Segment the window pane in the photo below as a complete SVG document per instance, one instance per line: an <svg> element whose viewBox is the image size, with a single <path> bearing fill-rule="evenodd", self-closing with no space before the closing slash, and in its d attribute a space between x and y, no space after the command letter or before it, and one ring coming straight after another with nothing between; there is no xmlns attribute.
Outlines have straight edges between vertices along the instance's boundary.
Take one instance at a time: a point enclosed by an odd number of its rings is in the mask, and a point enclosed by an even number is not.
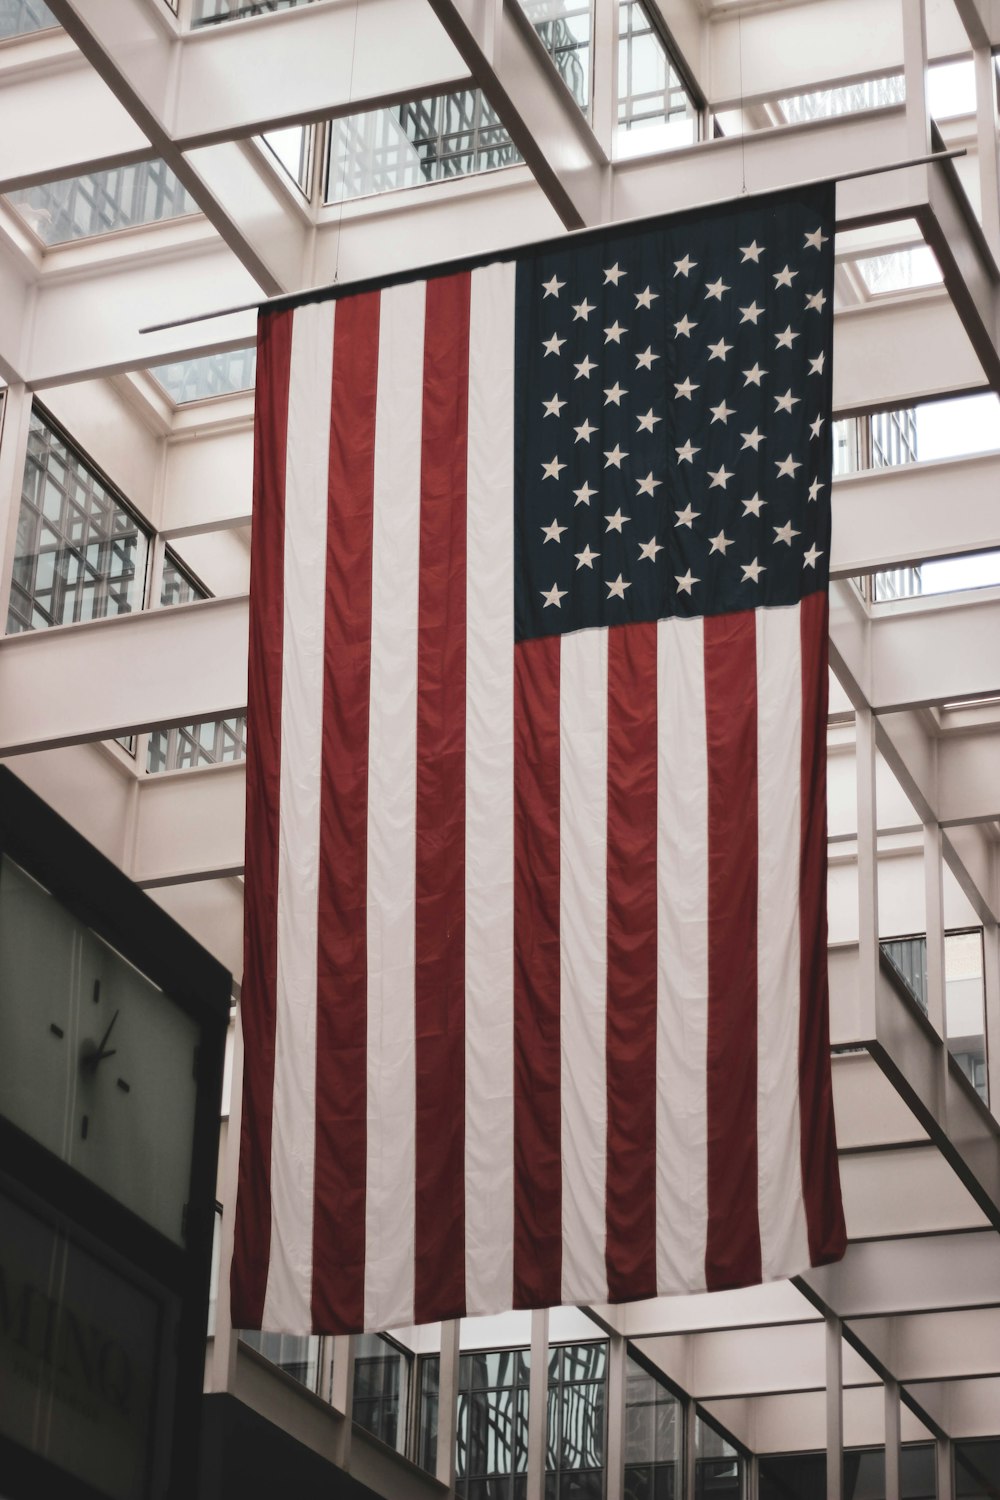
<svg viewBox="0 0 1000 1500"><path fill-rule="evenodd" d="M154 730L149 737L147 772L153 774L164 771L193 768L244 759L246 752L246 718L245 714L226 719L200 721L167 729Z"/></svg>
<svg viewBox="0 0 1000 1500"><path fill-rule="evenodd" d="M584 113L589 109L590 88L590 46L592 22L589 0L582 4L573 0L521 0L522 7L553 60L560 74Z"/></svg>
<svg viewBox="0 0 1000 1500"><path fill-rule="evenodd" d="M324 201L333 203L507 166L523 160L480 89L457 94L443 95L331 121Z"/></svg>
<svg viewBox="0 0 1000 1500"><path fill-rule="evenodd" d="M253 389L256 375L256 346L239 349L150 368L150 373L174 403L178 405Z"/></svg>
<svg viewBox="0 0 1000 1500"><path fill-rule="evenodd" d="M142 607L149 538L131 512L78 453L71 451L36 408L32 414L22 491L7 629L8 633L128 613Z"/></svg>
<svg viewBox="0 0 1000 1500"><path fill-rule="evenodd" d="M160 605L164 607L205 599L209 596L207 592L187 571L175 556L168 549L165 556L161 586Z"/></svg>
<svg viewBox="0 0 1000 1500"><path fill-rule="evenodd" d="M637 148L647 151L692 143L698 138L697 112L660 35L654 28L647 12L637 0L624 0L619 9L618 82L618 150L628 152ZM630 145L628 133L639 128L652 133Z"/></svg>
<svg viewBox="0 0 1000 1500"><path fill-rule="evenodd" d="M0 0L0 38L13 37L59 26L58 22L43 0Z"/></svg>
<svg viewBox="0 0 1000 1500"><path fill-rule="evenodd" d="M192 19L193 26L200 26L244 18L292 8L300 4L310 3L310 0L194 0Z"/></svg>
<svg viewBox="0 0 1000 1500"><path fill-rule="evenodd" d="M198 206L163 160L154 160L18 189L8 195L8 199L31 230L47 245L55 245L198 212Z"/></svg>

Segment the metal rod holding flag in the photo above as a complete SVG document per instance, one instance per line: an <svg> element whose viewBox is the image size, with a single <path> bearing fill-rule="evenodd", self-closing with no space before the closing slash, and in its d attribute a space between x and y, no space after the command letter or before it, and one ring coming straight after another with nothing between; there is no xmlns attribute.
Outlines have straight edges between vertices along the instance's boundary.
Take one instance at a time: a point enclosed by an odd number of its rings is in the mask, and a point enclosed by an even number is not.
<svg viewBox="0 0 1000 1500"><path fill-rule="evenodd" d="M141 336L248 311L257 311L295 304L298 299L327 295L335 289L331 286L277 294L271 297L144 326L137 330ZM832 177L822 177L791 185L798 189L819 186L826 182L841 183L862 178L958 158L967 155L967 148L953 148L893 163L859 169ZM614 222L614 230L623 230L647 221L650 215ZM608 226L587 226L581 229L567 232L565 239L569 243L577 236L592 234L595 229ZM351 291L359 290L364 283L349 283ZM787 188L766 189L768 193L791 190ZM422 275L429 268L421 268ZM380 285L386 278L379 278Z"/></svg>

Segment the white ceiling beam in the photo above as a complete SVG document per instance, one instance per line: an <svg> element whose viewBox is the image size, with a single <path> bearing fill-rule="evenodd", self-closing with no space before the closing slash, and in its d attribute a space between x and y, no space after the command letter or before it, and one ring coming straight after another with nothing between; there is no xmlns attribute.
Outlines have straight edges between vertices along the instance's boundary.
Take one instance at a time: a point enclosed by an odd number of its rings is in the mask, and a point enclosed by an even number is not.
<svg viewBox="0 0 1000 1500"><path fill-rule="evenodd" d="M4 70L0 92L0 136L4 141L3 159L0 165L0 192L98 170L110 164L138 160L150 156L150 142L115 95L76 49L69 53L61 51L46 68L33 67L24 74ZM67 120L73 120L72 130L66 130ZM24 129L24 121L31 121L31 129Z"/></svg>
<svg viewBox="0 0 1000 1500"><path fill-rule="evenodd" d="M229 716L246 708L248 600L244 597L217 599L11 636L0 641L0 754L116 737L162 725Z"/></svg>
<svg viewBox="0 0 1000 1500"><path fill-rule="evenodd" d="M144 888L243 874L246 783L244 763L234 763L190 771L165 772L143 779L138 787L131 855L126 872Z"/></svg>
<svg viewBox="0 0 1000 1500"><path fill-rule="evenodd" d="M964 1377L1000 1376L1000 1308L992 1307L900 1316L883 1319L868 1319L853 1326L870 1350L901 1382L960 1379Z"/></svg>
<svg viewBox="0 0 1000 1500"><path fill-rule="evenodd" d="M840 1156L840 1173L848 1235L851 1240L894 1238L904 1234L933 1234L986 1227L991 1222L938 1150L930 1144L894 1149L865 1149Z"/></svg>
<svg viewBox="0 0 1000 1500"><path fill-rule="evenodd" d="M842 1262L808 1271L797 1280L845 1320L962 1308L976 1308L1000 1303L1000 1257L997 1253L997 1235L992 1229L955 1234L850 1244Z"/></svg>
<svg viewBox="0 0 1000 1500"><path fill-rule="evenodd" d="M255 163L239 142L228 142L203 149L191 164L171 137L168 127L181 42L170 17L140 0L103 0L99 7L85 0L53 0L52 11L161 157L190 191L211 223L268 295L301 286L308 234L307 227L277 177L254 171ZM250 193L249 210L241 195Z"/></svg>
<svg viewBox="0 0 1000 1500"><path fill-rule="evenodd" d="M308 5L244 20L237 26L205 26L181 38L175 97L165 125L174 140L184 148L256 133L289 123L369 110L394 99L417 98L468 87L470 74L455 46L423 0L358 0L357 4Z"/></svg>
<svg viewBox="0 0 1000 1500"><path fill-rule="evenodd" d="M982 650L983 643L1000 640L1000 594L982 590L924 600L907 601L883 605L869 622L872 682L871 707L880 713L947 702L959 698L1000 694L1000 652Z"/></svg>
<svg viewBox="0 0 1000 1500"><path fill-rule="evenodd" d="M239 261L200 220L161 225L149 231L132 231L117 257L103 256L89 263L86 255L70 253L65 257L66 273L44 277L34 292L35 311L24 369L24 377L33 389L163 363L220 348L245 346L255 340L255 316L249 312L141 336L139 330L147 325L254 300L260 294L257 284ZM2 295L2 305L17 318L16 285ZM169 276L164 276L164 258L173 250Z"/></svg>
<svg viewBox="0 0 1000 1500"><path fill-rule="evenodd" d="M763 1455L825 1451L827 1443L825 1390L729 1400L714 1400L703 1403L705 1410L752 1450ZM884 1398L882 1384L848 1387L843 1393L843 1439L845 1447L879 1447L884 1442ZM928 1440L930 1432L909 1409L902 1410L902 1440L908 1443Z"/></svg>
<svg viewBox="0 0 1000 1500"><path fill-rule="evenodd" d="M825 1388L825 1323L817 1316L809 1323L683 1334L636 1341L638 1349L679 1386L698 1401L729 1399ZM872 1385L879 1378L853 1349L844 1349L844 1386Z"/></svg>
<svg viewBox="0 0 1000 1500"><path fill-rule="evenodd" d="M1000 1409L1000 1378L975 1378L967 1380L955 1380L939 1383L913 1383L906 1388L906 1394L911 1396L924 1408L931 1419L954 1439L985 1437L995 1437L997 1432L997 1414Z"/></svg>
<svg viewBox="0 0 1000 1500"><path fill-rule="evenodd" d="M974 457L885 468L836 478L832 487L833 525L831 571L846 578L877 569L899 567L932 558L1000 547L1000 508L995 500L1000 489L1000 453Z"/></svg>
<svg viewBox="0 0 1000 1500"><path fill-rule="evenodd" d="M607 216L610 169L606 155L517 0L430 0L431 6L460 53L470 73L485 93L567 229L602 222Z"/></svg>
<svg viewBox="0 0 1000 1500"><path fill-rule="evenodd" d="M974 389L986 388L983 368L948 294L943 289L840 311L835 318L835 355L833 363L833 404L836 415L896 407Z"/></svg>
<svg viewBox="0 0 1000 1500"><path fill-rule="evenodd" d="M982 734L971 733L943 738L938 743L938 804L939 820L943 826L1000 820L1000 735L994 732Z"/></svg>

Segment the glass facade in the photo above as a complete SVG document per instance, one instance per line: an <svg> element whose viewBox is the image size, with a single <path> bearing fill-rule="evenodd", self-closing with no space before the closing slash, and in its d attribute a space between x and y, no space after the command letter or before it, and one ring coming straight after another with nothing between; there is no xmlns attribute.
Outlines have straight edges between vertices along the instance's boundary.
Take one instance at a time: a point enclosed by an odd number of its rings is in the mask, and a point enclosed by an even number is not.
<svg viewBox="0 0 1000 1500"><path fill-rule="evenodd" d="M527 1350L481 1351L460 1356L456 1449L456 1494L466 1500L517 1500L524 1495L527 1461L529 1354Z"/></svg>
<svg viewBox="0 0 1000 1500"><path fill-rule="evenodd" d="M253 389L256 375L256 346L151 367L149 371L176 406Z"/></svg>
<svg viewBox="0 0 1000 1500"><path fill-rule="evenodd" d="M548 1417L545 1500L600 1500L603 1494L606 1436L607 1343L567 1345L549 1350Z"/></svg>
<svg viewBox="0 0 1000 1500"><path fill-rule="evenodd" d="M627 0L619 6L618 83L618 132L628 132L643 127L666 125L672 127L670 143L676 145L696 141L698 133L697 110L661 38L639 0Z"/></svg>
<svg viewBox="0 0 1000 1500"><path fill-rule="evenodd" d="M242 1331L239 1336L242 1341L292 1378L313 1392L317 1391L319 1382L320 1338L314 1335L290 1335L253 1331Z"/></svg>
<svg viewBox="0 0 1000 1500"><path fill-rule="evenodd" d="M392 1448L402 1448L405 1437L406 1374L411 1357L398 1346L377 1334L368 1334L357 1337L355 1348L353 1397L353 1421Z"/></svg>
<svg viewBox="0 0 1000 1500"><path fill-rule="evenodd" d="M210 594L187 571L175 556L167 549L164 560L161 584L160 605L165 607L206 599Z"/></svg>
<svg viewBox="0 0 1000 1500"><path fill-rule="evenodd" d="M59 23L43 0L0 0L0 39L23 35L46 29L57 27Z"/></svg>
<svg viewBox="0 0 1000 1500"><path fill-rule="evenodd" d="M37 407L32 413L16 541L7 631L11 633L129 613L142 608L150 537L126 504Z"/></svg>
<svg viewBox="0 0 1000 1500"><path fill-rule="evenodd" d="M988 1102L988 1089L984 1007L985 991L982 931L976 930L946 933L945 938L945 1028L949 1051L984 1102ZM879 948L895 974L926 1015L928 1007L927 954L926 935L919 935L882 940Z"/></svg>
<svg viewBox="0 0 1000 1500"><path fill-rule="evenodd" d="M814 91L778 98L777 104L783 118L787 123L793 123L830 118L905 103L905 82L902 73L879 78L862 79L850 84L826 90Z"/></svg>
<svg viewBox="0 0 1000 1500"><path fill-rule="evenodd" d="M311 3L311 0L194 0L192 16L192 25L196 27L239 19L289 9L301 4Z"/></svg>
<svg viewBox="0 0 1000 1500"><path fill-rule="evenodd" d="M442 95L331 121L323 200L328 204L403 188L408 188L514 164L523 159L480 89L457 94Z"/></svg>
<svg viewBox="0 0 1000 1500"><path fill-rule="evenodd" d="M743 1460L735 1448L717 1431L698 1418L695 1424L695 1500L740 1500L743 1483Z"/></svg>
<svg viewBox="0 0 1000 1500"><path fill-rule="evenodd" d="M166 163L158 159L18 189L6 197L30 228L48 247L199 212L198 207Z"/></svg>
<svg viewBox="0 0 1000 1500"><path fill-rule="evenodd" d="M674 1500L681 1494L682 1470L683 1410L680 1401L659 1379L630 1357L627 1361L624 1444L624 1500Z"/></svg>
<svg viewBox="0 0 1000 1500"><path fill-rule="evenodd" d="M521 0L522 7L553 60L556 67L580 108L587 114L590 102L590 52L592 29L592 18L589 0L581 4L578 0Z"/></svg>
<svg viewBox="0 0 1000 1500"><path fill-rule="evenodd" d="M241 714L226 719L202 721L150 732L147 757L147 773L152 774L166 771L195 768L244 760L246 753L246 714Z"/></svg>

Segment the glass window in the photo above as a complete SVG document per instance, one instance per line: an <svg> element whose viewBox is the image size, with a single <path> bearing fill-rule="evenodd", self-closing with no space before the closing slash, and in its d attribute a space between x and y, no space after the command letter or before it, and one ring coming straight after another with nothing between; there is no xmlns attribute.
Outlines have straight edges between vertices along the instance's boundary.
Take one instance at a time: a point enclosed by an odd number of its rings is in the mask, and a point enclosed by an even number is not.
<svg viewBox="0 0 1000 1500"><path fill-rule="evenodd" d="M331 121L324 198L328 204L398 189L417 186L514 164L523 159L485 97L479 89L400 104Z"/></svg>
<svg viewBox="0 0 1000 1500"><path fill-rule="evenodd" d="M994 1500L1000 1492L1000 1438L991 1438L983 1440L966 1440L955 1444L955 1494L963 1500Z"/></svg>
<svg viewBox="0 0 1000 1500"><path fill-rule="evenodd" d="M268 150L294 184L305 194L309 194L313 143L315 135L315 127L310 125L292 125L263 134L260 138Z"/></svg>
<svg viewBox="0 0 1000 1500"><path fill-rule="evenodd" d="M15 551L7 633L130 613L142 607L150 537L123 501L38 408L32 411Z"/></svg>
<svg viewBox="0 0 1000 1500"><path fill-rule="evenodd" d="M463 1355L460 1361L456 1461L456 1494L469 1500L488 1494L490 1500L514 1500L524 1492L522 1479L527 1467L529 1352L525 1350L479 1351Z"/></svg>
<svg viewBox="0 0 1000 1500"><path fill-rule="evenodd" d="M243 348L152 367L149 371L176 406L253 389L256 375L256 346Z"/></svg>
<svg viewBox="0 0 1000 1500"><path fill-rule="evenodd" d="M199 208L164 161L157 159L18 189L8 195L8 199L31 230L48 246L196 213Z"/></svg>
<svg viewBox="0 0 1000 1500"><path fill-rule="evenodd" d="M310 3L310 0L194 0L192 19L192 26L200 26L244 18L292 8L300 4Z"/></svg>
<svg viewBox="0 0 1000 1500"><path fill-rule="evenodd" d="M320 1338L314 1335L290 1335L245 1330L238 1334L241 1340L295 1380L315 1392L318 1384Z"/></svg>
<svg viewBox="0 0 1000 1500"><path fill-rule="evenodd" d="M553 60L561 76L581 109L587 114L590 101L590 52L592 21L590 0L521 0L522 7Z"/></svg>
<svg viewBox="0 0 1000 1500"><path fill-rule="evenodd" d="M438 1356L425 1356L420 1359L418 1367L419 1374L417 1440L417 1463L425 1470L433 1474L436 1468L439 1391L439 1372L440 1362Z"/></svg>
<svg viewBox="0 0 1000 1500"><path fill-rule="evenodd" d="M545 1500L600 1500L604 1486L606 1417L607 1343L559 1346L549 1350L548 1419Z"/></svg>
<svg viewBox="0 0 1000 1500"><path fill-rule="evenodd" d="M854 262L869 293L874 296L900 292L941 283L942 274L933 252L928 245L916 245L870 257L860 257Z"/></svg>
<svg viewBox="0 0 1000 1500"><path fill-rule="evenodd" d="M978 928L967 931L945 933L945 1027L949 1051L984 1102L988 1102L984 1008L985 1000L982 931ZM927 1014L927 952L926 935L920 935L882 940L879 948L895 974L923 1011Z"/></svg>
<svg viewBox="0 0 1000 1500"><path fill-rule="evenodd" d="M246 753L246 714L241 714L226 719L202 721L150 732L147 759L147 773L154 774L165 771L194 768L244 760Z"/></svg>
<svg viewBox="0 0 1000 1500"><path fill-rule="evenodd" d="M905 82L902 73L885 77L863 79L844 86L779 98L776 102L784 120L791 123L830 118L905 103Z"/></svg>
<svg viewBox="0 0 1000 1500"><path fill-rule="evenodd" d="M634 143L645 150L693 143L698 135L697 110L659 34L639 0L625 0L619 7L618 82L618 146L626 146L628 132L660 126L657 136Z"/></svg>
<svg viewBox="0 0 1000 1500"><path fill-rule="evenodd" d="M398 1346L378 1334L366 1334L356 1339L355 1351L353 1401L353 1421L395 1450L401 1448L404 1435L401 1412L405 1411L405 1376L410 1357Z"/></svg>
<svg viewBox="0 0 1000 1500"><path fill-rule="evenodd" d="M168 548L164 560L160 602L161 608L206 599L210 596L207 590L190 574Z"/></svg>
<svg viewBox="0 0 1000 1500"><path fill-rule="evenodd" d="M739 1500L742 1489L743 1460L735 1448L719 1433L698 1417L695 1424L695 1500Z"/></svg>
<svg viewBox="0 0 1000 1500"><path fill-rule="evenodd" d="M0 39L22 35L59 26L58 22L43 0L0 0Z"/></svg>
<svg viewBox="0 0 1000 1500"><path fill-rule="evenodd" d="M672 1500L680 1494L683 1420L681 1402L662 1382L629 1357L626 1366L625 1426L624 1437L624 1500Z"/></svg>

